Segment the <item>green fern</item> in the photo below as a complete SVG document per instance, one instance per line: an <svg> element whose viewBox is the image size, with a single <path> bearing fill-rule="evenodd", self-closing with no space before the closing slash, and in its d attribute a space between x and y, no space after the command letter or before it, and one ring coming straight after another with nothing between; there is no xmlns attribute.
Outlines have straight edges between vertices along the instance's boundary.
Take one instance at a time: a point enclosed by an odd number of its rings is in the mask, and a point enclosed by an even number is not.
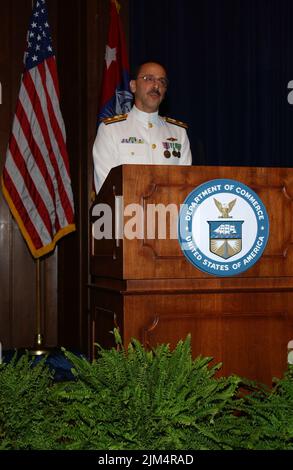
<svg viewBox="0 0 293 470"><path fill-rule="evenodd" d="M293 449L293 371L292 366L281 380L275 380L275 387L271 390L252 381L235 376L215 378L221 364L212 365L212 358L200 357L192 359L189 335L185 341L179 341L175 349L170 351L169 345L163 344L151 351L145 349L140 342L134 339L128 347L124 349L118 330L113 330L117 347L110 350L98 349L98 359L92 362L64 350L64 354L73 366L72 371L75 377L74 381L55 384L43 360L36 365L27 354L17 360L16 356L9 364L0 364L0 450L9 449L121 450L144 449L151 450L288 449Z"/></svg>
<svg viewBox="0 0 293 470"><path fill-rule="evenodd" d="M72 404L68 408L69 414L64 416L65 421L69 423L63 436L59 436L60 441L66 442L66 448L107 449L156 449L221 448L220 438L213 434L210 424L232 406L232 398L236 395L239 379L235 377L216 379L213 376L220 366L209 367L212 358L203 358L191 359L190 336L184 341L180 341L174 351L170 351L169 345L160 345L153 351L146 351L139 341L133 340L126 351L122 346L116 331L115 335L121 349L100 350L98 359L91 364L69 352L64 352L74 366L77 381L62 387L59 391L59 399ZM71 411L74 404L74 417Z"/></svg>
<svg viewBox="0 0 293 470"><path fill-rule="evenodd" d="M250 425L246 427L246 447L249 449L293 450L293 367L289 366L288 370L282 379L274 379L275 385L271 391L264 390L260 387L253 393L246 397L242 407L240 408Z"/></svg>
<svg viewBox="0 0 293 470"><path fill-rule="evenodd" d="M31 440L38 431L39 424L44 420L43 410L43 406L48 397L49 391L49 386L52 380L51 373L44 365L44 359L32 368L33 360L28 354L23 355L18 361L16 354L9 364L4 363L0 365L0 449L30 448Z"/></svg>

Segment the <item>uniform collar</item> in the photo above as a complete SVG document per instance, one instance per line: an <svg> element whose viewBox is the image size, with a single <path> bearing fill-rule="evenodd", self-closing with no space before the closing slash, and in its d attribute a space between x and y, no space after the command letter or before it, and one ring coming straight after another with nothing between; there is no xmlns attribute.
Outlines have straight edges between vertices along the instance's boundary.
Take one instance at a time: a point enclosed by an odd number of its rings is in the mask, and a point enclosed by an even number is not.
<svg viewBox="0 0 293 470"><path fill-rule="evenodd" d="M153 124L154 125L161 125L161 118L158 113L158 111L157 111L153 113L147 113L140 110L134 105L132 108L131 113L133 114L135 118L141 122L147 127L148 127L149 123Z"/></svg>

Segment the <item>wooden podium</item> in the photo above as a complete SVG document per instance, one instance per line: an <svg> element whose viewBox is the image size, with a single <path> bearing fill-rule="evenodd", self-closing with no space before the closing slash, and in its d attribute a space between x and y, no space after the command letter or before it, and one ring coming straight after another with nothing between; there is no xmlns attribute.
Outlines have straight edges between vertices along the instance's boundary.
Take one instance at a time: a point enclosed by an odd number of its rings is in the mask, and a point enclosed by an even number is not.
<svg viewBox="0 0 293 470"><path fill-rule="evenodd" d="M280 377L287 368L287 345L293 336L293 170L285 168L156 166L124 165L111 170L91 209L91 231L97 218L94 214L97 204L106 204L111 207L113 232L111 239L96 240L91 234L91 252L90 256L91 276L90 295L91 311L90 315L92 351L93 357L95 353L94 341L107 348L113 345L112 331L115 325L119 327L126 346L133 336L138 339L148 348L163 342L172 346L191 332L193 355L212 356L216 362L222 362L221 375L234 373L269 384L274 376ZM141 212L133 231L141 230L141 237L132 239L118 237L123 217L117 217L122 198L124 206L129 208L129 204L138 204L145 209L148 204L175 204L179 207L191 191L202 183L219 178L229 178L244 183L256 192L266 207L270 222L270 234L268 244L262 257L250 270L234 277L217 277L201 272L186 260L176 239L160 239L156 229L154 238L146 238L149 229L145 211ZM131 209L123 222L131 220Z"/></svg>

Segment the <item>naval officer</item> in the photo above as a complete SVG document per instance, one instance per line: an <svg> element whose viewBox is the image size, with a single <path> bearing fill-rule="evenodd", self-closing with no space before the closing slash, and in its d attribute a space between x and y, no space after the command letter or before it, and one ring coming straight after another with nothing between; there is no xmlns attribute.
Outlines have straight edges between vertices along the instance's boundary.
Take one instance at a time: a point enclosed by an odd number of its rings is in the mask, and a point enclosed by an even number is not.
<svg viewBox="0 0 293 470"><path fill-rule="evenodd" d="M168 84L168 80L165 68L161 64L154 62L146 62L139 67L135 78L130 81L130 89L134 96L134 105L129 113L104 119L99 126L93 149L95 187L97 194L112 168L122 164L146 164L191 165L192 159L189 141L186 130L187 126L183 122L160 116L158 112L160 104L164 98Z"/></svg>

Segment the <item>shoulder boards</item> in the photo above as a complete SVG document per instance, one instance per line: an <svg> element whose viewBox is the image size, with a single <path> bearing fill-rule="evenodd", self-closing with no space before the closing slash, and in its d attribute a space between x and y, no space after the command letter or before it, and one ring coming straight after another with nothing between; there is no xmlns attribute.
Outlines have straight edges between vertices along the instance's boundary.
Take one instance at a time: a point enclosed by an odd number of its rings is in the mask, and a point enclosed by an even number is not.
<svg viewBox="0 0 293 470"><path fill-rule="evenodd" d="M106 125L122 121L126 120L128 116L128 114L120 114L122 115L117 115L102 119L102 122Z"/></svg>
<svg viewBox="0 0 293 470"><path fill-rule="evenodd" d="M164 117L164 120L169 123L182 127L186 129L188 128L188 125L185 123L181 121L173 119L168 117Z"/></svg>

